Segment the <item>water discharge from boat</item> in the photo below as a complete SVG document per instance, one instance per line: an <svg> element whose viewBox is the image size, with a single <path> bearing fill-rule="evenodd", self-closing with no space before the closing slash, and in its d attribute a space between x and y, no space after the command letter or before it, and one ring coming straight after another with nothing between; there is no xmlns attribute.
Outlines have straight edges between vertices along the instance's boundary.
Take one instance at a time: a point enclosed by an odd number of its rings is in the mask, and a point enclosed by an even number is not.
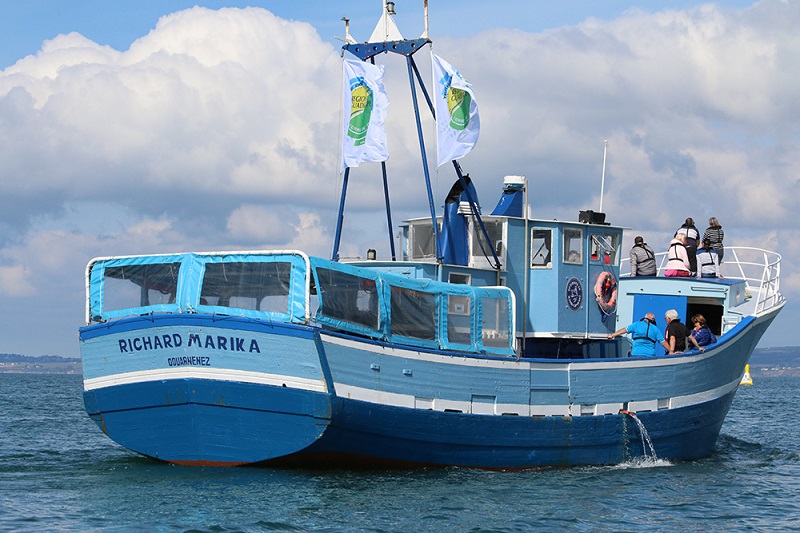
<svg viewBox="0 0 800 533"><path fill-rule="evenodd" d="M635 413L625 410L620 410L620 414L625 415L632 419L636 422L642 440L643 458L644 461L653 462L659 461L651 439L647 430L642 421L637 417Z"/></svg>

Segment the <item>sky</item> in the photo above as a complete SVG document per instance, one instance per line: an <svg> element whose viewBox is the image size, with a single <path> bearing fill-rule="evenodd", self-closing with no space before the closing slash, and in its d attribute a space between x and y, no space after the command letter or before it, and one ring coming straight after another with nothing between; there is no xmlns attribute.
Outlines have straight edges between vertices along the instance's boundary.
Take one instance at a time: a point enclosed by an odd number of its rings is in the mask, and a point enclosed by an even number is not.
<svg viewBox="0 0 800 533"><path fill-rule="evenodd" d="M352 37L365 42L380 16L381 0L208 2L168 0L134 2L29 0L0 5L0 353L79 356L77 329L85 322L85 266L92 257L186 251L265 249L301 249L313 255L330 256L341 185L339 167L342 16L350 19ZM798 345L800 270L792 258L800 256L800 39L796 32L800 2L773 0L700 3L692 1L527 1L430 0L429 27L434 52L455 66L472 83L481 112L481 140L460 164L472 177L485 209L497 203L504 175L527 175L534 218L577 220L579 210L603 208L607 221L630 228L622 245L626 253L639 233L658 251L665 251L672 233L691 215L702 232L713 215L723 224L726 245L772 249L783 255L781 289L789 302L759 346ZM381 56L391 103L387 120L393 221L429 214L404 58ZM380 167L373 164L351 170L341 257L363 256L369 247L389 257ZM407 39L423 32L422 0L396 0L396 24ZM442 167L431 174L437 205L441 205L453 181L452 168ZM433 123L427 116L422 122L431 161ZM429 53L414 55L424 77L431 71ZM605 180L601 185L604 140L609 141Z"/></svg>

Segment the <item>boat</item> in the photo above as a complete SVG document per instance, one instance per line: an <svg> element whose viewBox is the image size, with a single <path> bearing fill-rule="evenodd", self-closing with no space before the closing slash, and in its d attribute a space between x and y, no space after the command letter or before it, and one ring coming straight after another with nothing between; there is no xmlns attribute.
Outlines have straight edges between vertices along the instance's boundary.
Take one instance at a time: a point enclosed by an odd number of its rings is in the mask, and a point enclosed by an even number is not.
<svg viewBox="0 0 800 533"><path fill-rule="evenodd" d="M80 328L84 403L88 415L111 440L143 456L180 465L374 467L453 466L505 470L578 465L611 465L649 457L643 438L645 428L656 457L674 462L710 456L756 343L786 303L779 286L781 257L777 252L736 246L726 248L723 279L663 277L663 256L657 277L629 277L621 244L624 228L606 221L605 213L585 209L572 221L533 217L528 206L528 184L524 176L505 176L495 208L488 215L482 210L474 184L454 157L455 180L440 214L430 201L430 216L403 221L398 254L395 250L387 190L387 214L391 255L381 259L373 249L361 258L343 261L338 254L349 166L345 169L333 255L327 259L295 250L228 251L101 257L90 260L86 269L86 324ZM629 337L609 338L609 334L653 312L657 318L675 308L683 318L702 312L718 340L701 351L665 355L658 345L655 357L631 357ZM414 80L434 110L412 55L430 43L426 31L421 39L403 40L392 23L393 3L385 2L376 37L359 44L347 33L343 50L365 65L384 52L404 55L408 65L428 195L432 197Z"/></svg>

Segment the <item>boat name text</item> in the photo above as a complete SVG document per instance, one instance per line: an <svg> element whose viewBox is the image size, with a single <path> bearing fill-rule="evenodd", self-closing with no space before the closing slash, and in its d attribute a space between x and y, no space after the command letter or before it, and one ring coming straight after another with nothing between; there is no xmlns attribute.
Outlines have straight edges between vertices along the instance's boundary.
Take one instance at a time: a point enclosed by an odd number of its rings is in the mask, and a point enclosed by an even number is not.
<svg viewBox="0 0 800 533"><path fill-rule="evenodd" d="M181 366L210 366L210 357L185 356L187 357L178 357L168 358L167 362L170 367Z"/></svg>
<svg viewBox="0 0 800 533"><path fill-rule="evenodd" d="M185 343L187 347L192 347L235 352L262 353L256 339L248 339L241 337L214 335L188 334L188 339ZM137 337L118 340L120 353L126 353L173 348L178 348L184 345L184 336L178 333L169 334Z"/></svg>

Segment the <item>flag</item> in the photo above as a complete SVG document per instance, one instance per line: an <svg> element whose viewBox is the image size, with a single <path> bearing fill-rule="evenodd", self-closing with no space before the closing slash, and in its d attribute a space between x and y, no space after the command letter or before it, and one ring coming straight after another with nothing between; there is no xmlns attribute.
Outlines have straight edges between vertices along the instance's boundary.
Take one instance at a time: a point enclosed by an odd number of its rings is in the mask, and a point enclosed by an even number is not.
<svg viewBox="0 0 800 533"><path fill-rule="evenodd" d="M389 100L383 83L384 67L356 60L343 59L344 104L342 146L342 168L356 167L362 162L379 162L388 159L385 125L384 124Z"/></svg>
<svg viewBox="0 0 800 533"><path fill-rule="evenodd" d="M478 110L472 87L457 70L444 60L432 53L433 76L437 130L437 166L462 157L469 153L478 141L480 126Z"/></svg>

